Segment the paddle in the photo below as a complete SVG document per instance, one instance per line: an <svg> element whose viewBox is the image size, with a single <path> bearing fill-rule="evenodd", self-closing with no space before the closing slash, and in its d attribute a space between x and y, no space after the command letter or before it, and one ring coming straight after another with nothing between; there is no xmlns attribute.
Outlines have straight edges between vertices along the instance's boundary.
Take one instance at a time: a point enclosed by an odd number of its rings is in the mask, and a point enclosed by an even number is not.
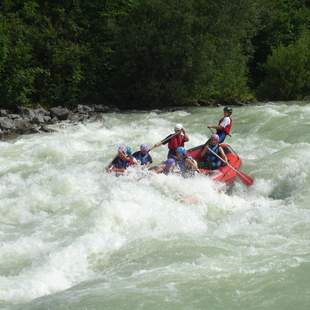
<svg viewBox="0 0 310 310"><path fill-rule="evenodd" d="M223 162L227 164L231 169L237 173L240 178L242 182L243 183L247 186L251 186L252 185L254 181L251 177L240 171L236 169L226 161L223 159L211 149L206 145L206 146L210 152L218 158Z"/></svg>

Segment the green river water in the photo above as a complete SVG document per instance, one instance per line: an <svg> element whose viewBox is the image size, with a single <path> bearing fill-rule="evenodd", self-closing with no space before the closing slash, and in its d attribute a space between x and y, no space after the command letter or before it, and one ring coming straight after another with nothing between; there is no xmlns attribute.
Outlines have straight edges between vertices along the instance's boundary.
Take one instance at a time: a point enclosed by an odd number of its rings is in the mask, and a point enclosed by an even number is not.
<svg viewBox="0 0 310 310"><path fill-rule="evenodd" d="M126 143L136 150L142 142L152 145L172 132L175 123L182 123L190 137L187 148L202 144L210 134L206 125L217 122L222 113L222 108L196 108L168 113L148 112L143 113L105 114L103 121L76 125L64 124L58 125L54 133L22 136L14 140L0 142L0 309L11 310L72 309L201 309L220 310L239 309L310 310L310 104L291 102L234 108L232 137L226 140L240 156L243 162L242 170L254 178L255 184L249 188L238 182L229 190L201 175L191 179L184 179L175 175L138 178L139 173L133 169L125 176L117 178L102 171L115 154L117 145ZM167 148L163 146L152 151L153 161L158 164L166 156ZM195 197L189 201L183 197Z"/></svg>

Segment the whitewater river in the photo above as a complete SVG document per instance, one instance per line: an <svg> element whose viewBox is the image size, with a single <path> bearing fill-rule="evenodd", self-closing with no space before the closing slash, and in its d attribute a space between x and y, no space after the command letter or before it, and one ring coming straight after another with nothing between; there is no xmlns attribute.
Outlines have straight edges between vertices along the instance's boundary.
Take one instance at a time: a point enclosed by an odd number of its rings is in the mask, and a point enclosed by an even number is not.
<svg viewBox="0 0 310 310"><path fill-rule="evenodd" d="M190 137L189 148L203 143L210 134L206 125L216 122L222 114L222 108L198 108L167 113L149 113L106 114L103 121L77 125L61 124L55 133L23 136L15 140L0 142L0 309L12 310L43 309L131 309L195 309L226 310L235 309L310 310L310 105L295 104L271 104L234 108L232 137L227 140L243 160L242 170L256 179L254 185L249 189L239 182L229 191L202 176L191 179L161 175L139 178L140 172L130 171L129 175L117 178L103 172L104 167L114 155L118 144L127 143L137 150L140 143L153 144L172 132L175 123L183 123ZM168 152L165 145L151 152L155 163L160 162Z"/></svg>

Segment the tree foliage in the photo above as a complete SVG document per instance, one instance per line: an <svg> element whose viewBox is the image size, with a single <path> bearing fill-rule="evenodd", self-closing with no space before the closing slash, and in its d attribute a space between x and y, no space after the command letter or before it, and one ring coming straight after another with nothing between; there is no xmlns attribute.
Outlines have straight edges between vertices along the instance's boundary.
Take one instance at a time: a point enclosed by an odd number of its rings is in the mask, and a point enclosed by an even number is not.
<svg viewBox="0 0 310 310"><path fill-rule="evenodd" d="M298 40L286 46L281 44L272 50L272 54L269 56L265 65L266 77L259 90L261 97L273 99L281 98L285 100L302 99L302 96L310 93L310 35L309 31L304 31Z"/></svg>
<svg viewBox="0 0 310 310"><path fill-rule="evenodd" d="M1 0L0 5L0 86L1 106L28 105L41 104L47 106L61 105L73 106L79 103L104 103L116 105L122 108L145 108L181 104L191 99L203 98L225 101L246 100L253 97L257 89L260 96L277 99L293 99L307 94L310 90L301 83L285 83L277 76L285 74L287 81L305 79L306 71L297 71L301 65L308 65L304 59L309 26L310 22L310 7L306 0L217 0L95 0L91 1L75 0Z"/></svg>

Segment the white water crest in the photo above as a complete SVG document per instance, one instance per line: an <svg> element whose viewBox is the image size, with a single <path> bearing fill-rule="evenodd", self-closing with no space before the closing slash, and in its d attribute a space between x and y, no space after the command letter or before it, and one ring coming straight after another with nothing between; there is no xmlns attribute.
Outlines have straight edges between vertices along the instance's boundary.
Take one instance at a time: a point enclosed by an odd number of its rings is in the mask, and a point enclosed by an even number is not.
<svg viewBox="0 0 310 310"><path fill-rule="evenodd" d="M195 108L173 112L107 113L102 121L76 125L64 124L57 126L55 133L22 136L14 140L0 142L0 309L206 309L206 305L213 309L310 309L310 192L310 105L294 103L270 104L234 108L232 137L226 140L240 156L243 162L242 170L256 180L250 189L239 182L229 189L222 184L216 184L207 177L201 175L186 180L178 176L148 175L132 167L127 175L118 177L105 173L104 168L114 156L118 145L125 144L137 150L142 142L152 145L171 133L176 123L182 123L190 137L187 148L204 143L210 134L206 125L216 123L222 114L221 108ZM167 146L162 146L151 152L155 164L166 158Z"/></svg>

